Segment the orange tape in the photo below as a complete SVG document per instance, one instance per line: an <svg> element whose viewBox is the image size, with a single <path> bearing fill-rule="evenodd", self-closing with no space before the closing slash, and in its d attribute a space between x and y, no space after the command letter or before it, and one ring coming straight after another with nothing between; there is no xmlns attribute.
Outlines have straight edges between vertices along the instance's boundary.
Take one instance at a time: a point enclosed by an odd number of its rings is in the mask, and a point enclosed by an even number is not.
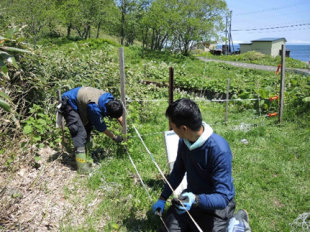
<svg viewBox="0 0 310 232"><path fill-rule="evenodd" d="M274 100L278 100L278 96L274 96L276 97L270 97L269 99L270 101Z"/></svg>
<svg viewBox="0 0 310 232"><path fill-rule="evenodd" d="M278 65L278 67L276 73L277 74L278 74L280 69L281 65Z"/></svg>
<svg viewBox="0 0 310 232"><path fill-rule="evenodd" d="M268 116L270 117L274 116L278 116L277 115L276 111L275 113L268 113Z"/></svg>

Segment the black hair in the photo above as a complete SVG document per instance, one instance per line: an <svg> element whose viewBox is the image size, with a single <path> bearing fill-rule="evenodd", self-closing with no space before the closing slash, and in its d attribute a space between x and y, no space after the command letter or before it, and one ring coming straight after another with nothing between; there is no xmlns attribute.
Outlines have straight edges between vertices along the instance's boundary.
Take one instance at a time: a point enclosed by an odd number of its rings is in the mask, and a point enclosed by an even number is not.
<svg viewBox="0 0 310 232"><path fill-rule="evenodd" d="M121 103L122 102L120 102L116 100L110 100L107 104L106 102L107 114L107 115L111 117L112 118L118 118L122 116L123 112L123 107Z"/></svg>
<svg viewBox="0 0 310 232"><path fill-rule="evenodd" d="M175 101L170 105L168 107L166 111L166 117L170 119L177 127L178 128L183 125L187 126L189 128L194 131L199 131L202 125L202 118L200 110L197 104L193 101L189 99L186 99L182 98L184 99L179 99Z"/></svg>

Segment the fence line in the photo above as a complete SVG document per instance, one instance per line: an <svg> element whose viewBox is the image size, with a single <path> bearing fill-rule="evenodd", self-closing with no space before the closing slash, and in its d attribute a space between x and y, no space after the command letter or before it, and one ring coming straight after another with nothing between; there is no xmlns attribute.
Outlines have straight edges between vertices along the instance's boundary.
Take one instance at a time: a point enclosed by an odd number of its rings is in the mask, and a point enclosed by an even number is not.
<svg viewBox="0 0 310 232"><path fill-rule="evenodd" d="M247 118L235 120L228 121L226 122L221 122L208 124L211 126L214 125L227 124L231 122L235 122L242 121L251 120L260 118L262 122L262 119L269 117L270 117L268 114L267 115L259 116L251 118ZM166 131L160 131L162 132L157 132L144 134L140 134L140 136L146 136L160 134L162 134ZM139 136L130 136L132 138L137 137ZM263 125L262 123L260 124Z"/></svg>
<svg viewBox="0 0 310 232"><path fill-rule="evenodd" d="M235 99L213 99L215 100L201 99L193 98L194 101L203 102L218 102L241 101L246 101L251 100L249 101L266 100L270 100L270 101L274 99L268 98L261 98L245 99L239 99L241 98ZM143 101L147 102L151 101L156 102L167 102L168 104L168 100L160 99L156 100L128 100L125 102L145 102Z"/></svg>

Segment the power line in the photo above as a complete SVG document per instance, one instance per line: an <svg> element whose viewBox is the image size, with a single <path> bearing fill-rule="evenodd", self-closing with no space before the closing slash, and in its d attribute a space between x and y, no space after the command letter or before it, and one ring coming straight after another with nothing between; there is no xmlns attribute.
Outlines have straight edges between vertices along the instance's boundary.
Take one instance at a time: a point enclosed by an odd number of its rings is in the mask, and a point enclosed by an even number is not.
<svg viewBox="0 0 310 232"><path fill-rule="evenodd" d="M284 14L279 12L276 14L271 14L267 15L269 14L266 15L265 13L264 17L259 17L262 15L257 15L258 17L253 16L256 18L254 19L260 20L272 17L273 19L277 16L281 16ZM299 14L298 16L302 15L300 14L302 13L309 12L309 10L301 10L303 11L298 11L285 13L285 16L297 14Z"/></svg>
<svg viewBox="0 0 310 232"><path fill-rule="evenodd" d="M247 29L231 30L233 31L248 31L263 30L270 30L274 29L287 28L293 27L306 26L310 25L310 23L303 23L299 24L291 25L281 26L269 27L261 28L257 28Z"/></svg>
<svg viewBox="0 0 310 232"><path fill-rule="evenodd" d="M251 14L265 12L270 11L279 10L281 9L293 7L299 5L310 3L310 1L308 0L304 0L306 1L302 1L297 3L285 5L281 7L275 7L261 10L257 11L255 11L244 13L237 14L234 16L237 16Z"/></svg>
<svg viewBox="0 0 310 232"><path fill-rule="evenodd" d="M308 20L304 20L300 21L293 22L287 23L283 23L273 24L261 26L254 26L257 27L262 28L267 27L280 26L290 24L290 25L294 24L305 23L310 23L310 21ZM249 27L248 27L245 29L249 28L253 28L253 26Z"/></svg>
<svg viewBox="0 0 310 232"><path fill-rule="evenodd" d="M289 31L304 30L309 30L310 28L294 28L292 29L288 29L282 30L284 29L280 30L268 31L252 31L246 32L250 34L263 33L267 33L271 34L269 33L280 32ZM235 33L242 33L240 32L244 33L241 31L235 31Z"/></svg>

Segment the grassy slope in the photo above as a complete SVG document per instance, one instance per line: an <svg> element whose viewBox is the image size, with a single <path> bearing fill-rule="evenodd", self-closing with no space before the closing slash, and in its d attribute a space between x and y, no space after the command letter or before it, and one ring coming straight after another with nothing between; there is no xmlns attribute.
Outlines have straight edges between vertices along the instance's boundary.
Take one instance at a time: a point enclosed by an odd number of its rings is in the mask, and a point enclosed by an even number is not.
<svg viewBox="0 0 310 232"><path fill-rule="evenodd" d="M227 139L231 146L234 155L233 166L233 176L235 181L237 208L245 208L250 214L251 225L253 231L290 231L290 224L298 215L308 211L309 207L309 191L310 181L308 169L310 161L308 156L309 144L309 131L308 118L302 118L296 122L288 120L279 126L275 118L251 119L258 116L255 110L241 110L236 106L230 104L228 122L227 126L223 124L225 112L224 104L199 102L204 120L213 126L214 131ZM100 202L99 207L93 212L80 212L88 217L87 223L72 227L70 223L70 217L64 217L61 231L96 231L100 230L109 231L120 226L119 231L155 231L161 224L160 220L151 213L150 208L152 204L144 189L140 184L134 168L123 148L110 143L103 135L96 135L95 140L95 148L102 148L105 152L101 157L101 167L94 175L87 179L76 179L77 183L81 183L80 187L88 189L89 195L80 197L77 192L65 189L67 195L75 196L77 200L75 204L82 204L86 205L96 200ZM129 141L128 150L154 202L159 195L164 183L159 173L146 150L132 128L132 121L141 134L146 145L165 174L168 174L168 166L166 162L165 148L162 131L167 130L168 124L167 120L164 116L168 98L165 94L162 102L146 102L142 105L128 102L129 130L133 137ZM144 60L134 51L125 50L125 61L128 65L127 70L134 73L143 72L143 64L149 62L152 56ZM154 89L141 88L131 82L127 87L129 97L137 96L140 101L142 95L134 95L142 90L145 98L154 97ZM185 68L190 76L197 66L200 73L204 68L205 63L181 59L171 60L165 56L162 58L181 64L194 62ZM243 123L249 124L251 130L247 132L235 129ZM241 138L249 141L248 145L241 143ZM190 97L177 92L175 98L183 96ZM105 222L102 226L103 217Z"/></svg>

